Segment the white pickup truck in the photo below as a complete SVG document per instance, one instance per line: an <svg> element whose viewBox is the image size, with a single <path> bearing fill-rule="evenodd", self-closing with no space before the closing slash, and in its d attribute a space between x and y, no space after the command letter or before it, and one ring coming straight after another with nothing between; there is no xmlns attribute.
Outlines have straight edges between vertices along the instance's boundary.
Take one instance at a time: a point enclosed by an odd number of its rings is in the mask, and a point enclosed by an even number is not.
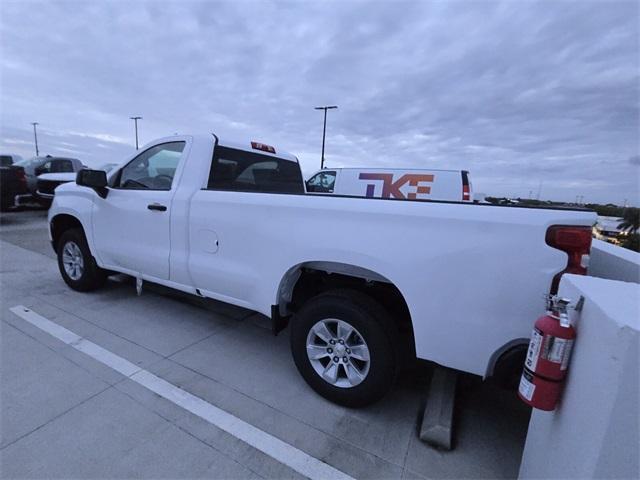
<svg viewBox="0 0 640 480"><path fill-rule="evenodd" d="M311 387L331 401L354 407L374 402L387 392L405 361L418 358L484 377L521 368L522 354L534 320L543 310L542 296L555 288L562 272L587 273L583 263L590 249L594 212L575 210L511 207L453 202L364 198L306 194L297 157L261 143L236 144L220 140L214 135L185 135L155 140L110 172L81 170L75 183L58 186L49 214L50 236L64 281L73 289L84 291L98 288L109 274L120 272L197 295L245 307L271 317L274 333L290 326L292 355L298 370Z"/></svg>

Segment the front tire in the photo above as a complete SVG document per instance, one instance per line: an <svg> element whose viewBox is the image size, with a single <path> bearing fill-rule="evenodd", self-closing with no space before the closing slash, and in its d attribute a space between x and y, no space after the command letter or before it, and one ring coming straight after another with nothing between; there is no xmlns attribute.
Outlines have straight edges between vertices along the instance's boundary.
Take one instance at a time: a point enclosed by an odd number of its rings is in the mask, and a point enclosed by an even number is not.
<svg viewBox="0 0 640 480"><path fill-rule="evenodd" d="M85 292L95 290L103 285L107 277L106 272L97 265L90 251L83 231L78 228L65 231L61 236L57 245L58 266L63 279L69 287L77 291Z"/></svg>
<svg viewBox="0 0 640 480"><path fill-rule="evenodd" d="M293 320L291 331L291 349L295 364L305 380L317 393L335 403L350 407L361 407L375 402L383 397L392 387L398 368L398 336L394 325L389 315L382 306L366 295L356 291L341 291L337 290L321 294L311 299L302 307Z"/></svg>

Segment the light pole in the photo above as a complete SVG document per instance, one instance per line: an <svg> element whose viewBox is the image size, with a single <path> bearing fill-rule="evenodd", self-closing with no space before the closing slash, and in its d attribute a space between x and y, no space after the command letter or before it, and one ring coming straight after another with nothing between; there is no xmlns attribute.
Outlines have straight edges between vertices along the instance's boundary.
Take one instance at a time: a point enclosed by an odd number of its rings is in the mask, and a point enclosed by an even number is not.
<svg viewBox="0 0 640 480"><path fill-rule="evenodd" d="M38 142L37 137L37 133L36 126L40 123L36 122L31 122L31 123L33 126L34 133L35 147L36 153L36 157L39 156Z"/></svg>
<svg viewBox="0 0 640 480"><path fill-rule="evenodd" d="M138 141L138 120L140 120L143 118L140 116L132 116L134 117L130 117L130 119L134 120L135 128L135 132L136 150L140 149L139 148Z"/></svg>
<svg viewBox="0 0 640 480"><path fill-rule="evenodd" d="M324 163L325 140L326 132L326 128L327 110L330 109L337 109L338 107L334 105L335 106L328 106L316 107L313 109L320 110L324 110L324 115L323 134L322 143L321 164L321 169L323 169Z"/></svg>

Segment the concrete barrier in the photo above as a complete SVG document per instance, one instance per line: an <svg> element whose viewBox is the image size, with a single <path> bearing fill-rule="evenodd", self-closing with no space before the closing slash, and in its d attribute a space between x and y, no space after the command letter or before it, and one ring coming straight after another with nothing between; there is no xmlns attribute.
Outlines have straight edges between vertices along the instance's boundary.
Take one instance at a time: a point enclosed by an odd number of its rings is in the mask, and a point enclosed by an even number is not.
<svg viewBox="0 0 640 480"><path fill-rule="evenodd" d="M520 470L519 478L640 478L639 453L640 440L639 415L639 401L640 285L585 276L564 275L560 285L560 294L576 302L582 294L586 300L576 325L578 334L561 403L553 413L533 409Z"/></svg>
<svg viewBox="0 0 640 480"><path fill-rule="evenodd" d="M590 257L589 272L590 276L629 282L640 283L640 253L635 252L597 239L593 239Z"/></svg>

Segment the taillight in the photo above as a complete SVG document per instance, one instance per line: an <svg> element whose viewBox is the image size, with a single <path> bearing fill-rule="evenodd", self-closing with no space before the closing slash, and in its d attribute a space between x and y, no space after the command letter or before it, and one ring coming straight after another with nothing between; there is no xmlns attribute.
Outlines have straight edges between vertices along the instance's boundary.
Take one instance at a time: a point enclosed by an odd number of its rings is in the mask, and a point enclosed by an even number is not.
<svg viewBox="0 0 640 480"><path fill-rule="evenodd" d="M470 185L468 177L468 172L466 171L462 171L462 200L465 201L469 201L471 200L470 191Z"/></svg>
<svg viewBox="0 0 640 480"><path fill-rule="evenodd" d="M16 174L18 181L21 185L23 187L23 191L26 191L27 187L27 181L24 169L20 168L16 169Z"/></svg>
<svg viewBox="0 0 640 480"><path fill-rule="evenodd" d="M546 243L552 247L566 252L568 256L568 260L567 265L564 270L555 275L552 282L551 291L552 294L557 293L560 279L563 273L568 273L582 275L586 275L589 255L592 239L592 231L590 227L574 226L550 226L546 233Z"/></svg>

